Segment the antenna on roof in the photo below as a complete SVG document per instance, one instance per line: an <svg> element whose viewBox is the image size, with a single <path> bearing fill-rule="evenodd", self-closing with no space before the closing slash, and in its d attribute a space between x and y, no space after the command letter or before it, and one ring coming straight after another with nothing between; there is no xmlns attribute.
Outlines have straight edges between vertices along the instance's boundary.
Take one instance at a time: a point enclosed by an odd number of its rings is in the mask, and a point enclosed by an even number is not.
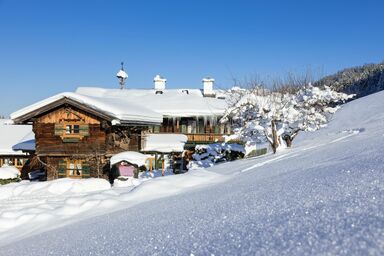
<svg viewBox="0 0 384 256"><path fill-rule="evenodd" d="M124 70L124 66L123 68L124 62L121 62L121 68L116 75L119 80L120 88L120 89L124 89L125 87L125 82L128 77L128 75Z"/></svg>

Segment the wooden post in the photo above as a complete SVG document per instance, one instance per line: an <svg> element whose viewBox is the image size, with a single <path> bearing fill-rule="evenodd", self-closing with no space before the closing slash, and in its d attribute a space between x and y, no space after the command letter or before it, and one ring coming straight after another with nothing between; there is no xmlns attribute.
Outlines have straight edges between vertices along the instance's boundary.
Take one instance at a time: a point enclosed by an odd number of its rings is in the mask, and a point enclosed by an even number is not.
<svg viewBox="0 0 384 256"><path fill-rule="evenodd" d="M165 169L164 166L164 154L160 155L162 156L162 176L164 176Z"/></svg>
<svg viewBox="0 0 384 256"><path fill-rule="evenodd" d="M155 153L155 169L157 169L157 153Z"/></svg>

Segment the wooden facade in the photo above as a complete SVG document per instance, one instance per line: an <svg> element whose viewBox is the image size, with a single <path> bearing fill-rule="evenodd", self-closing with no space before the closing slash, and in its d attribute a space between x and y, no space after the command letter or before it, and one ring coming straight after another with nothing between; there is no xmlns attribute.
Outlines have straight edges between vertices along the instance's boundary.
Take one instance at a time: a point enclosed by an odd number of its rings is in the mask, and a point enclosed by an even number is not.
<svg viewBox="0 0 384 256"><path fill-rule="evenodd" d="M35 118L33 122L33 130L35 134L36 148L36 154L45 164L48 180L52 179L66 177L76 178L97 177L103 177L102 171L107 162L108 157L120 152L129 150L136 151L140 151L141 133L148 127L142 126L112 126L110 122L85 111L75 106L63 105L49 111Z"/></svg>
<svg viewBox="0 0 384 256"><path fill-rule="evenodd" d="M104 115L99 115L93 110L77 104L72 101L63 102L50 108L46 106L43 110L36 111L35 115L31 114L23 120L33 122L33 130L35 134L36 152L37 159L43 164L46 171L48 180L67 177L76 178L105 177L102 170L109 167L108 159L113 155L125 151L140 151L143 137L147 133L182 133L188 136L188 146L203 143L222 142L224 134L230 134L230 127L218 123L215 117L186 117L164 118L161 126L155 126L148 124L140 124L112 125L111 120Z"/></svg>
<svg viewBox="0 0 384 256"><path fill-rule="evenodd" d="M231 134L231 129L230 125L225 125L218 122L219 118L215 117L175 117L173 118L165 117L161 126L159 127L151 127L149 132L158 133L181 133L187 135L188 139L188 144L192 145L201 143L203 144L207 143L220 142L224 141L223 135L227 135Z"/></svg>

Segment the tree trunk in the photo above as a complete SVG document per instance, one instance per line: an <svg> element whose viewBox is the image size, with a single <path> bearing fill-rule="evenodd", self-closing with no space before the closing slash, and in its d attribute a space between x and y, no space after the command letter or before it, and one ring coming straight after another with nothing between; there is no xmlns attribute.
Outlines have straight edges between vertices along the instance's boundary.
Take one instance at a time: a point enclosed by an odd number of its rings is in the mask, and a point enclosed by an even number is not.
<svg viewBox="0 0 384 256"><path fill-rule="evenodd" d="M286 143L287 147L289 147L290 148L292 144L292 138L291 137L287 135L288 136L284 136L283 138Z"/></svg>
<svg viewBox="0 0 384 256"><path fill-rule="evenodd" d="M271 144L274 155L275 154L279 145L279 139L277 133L276 127L275 120L273 120L271 121L272 137L272 144Z"/></svg>
<svg viewBox="0 0 384 256"><path fill-rule="evenodd" d="M287 147L289 147L289 149L292 145L292 143L294 139L297 135L299 131L300 130L296 130L292 135L289 135L287 134L283 136L283 139L286 143Z"/></svg>

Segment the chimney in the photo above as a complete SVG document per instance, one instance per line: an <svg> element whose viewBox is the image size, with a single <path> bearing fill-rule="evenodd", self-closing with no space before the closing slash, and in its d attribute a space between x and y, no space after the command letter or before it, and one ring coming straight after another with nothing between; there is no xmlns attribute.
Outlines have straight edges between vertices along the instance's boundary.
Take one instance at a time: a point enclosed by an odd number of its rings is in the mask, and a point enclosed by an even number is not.
<svg viewBox="0 0 384 256"><path fill-rule="evenodd" d="M215 95L213 88L213 85L215 80L213 78L207 77L202 79L203 85L203 93L204 97L214 97Z"/></svg>
<svg viewBox="0 0 384 256"><path fill-rule="evenodd" d="M164 89L165 91L165 86L167 79L164 78L159 75L156 75L154 78L154 90L155 88L157 94L157 92L161 92L162 93Z"/></svg>

